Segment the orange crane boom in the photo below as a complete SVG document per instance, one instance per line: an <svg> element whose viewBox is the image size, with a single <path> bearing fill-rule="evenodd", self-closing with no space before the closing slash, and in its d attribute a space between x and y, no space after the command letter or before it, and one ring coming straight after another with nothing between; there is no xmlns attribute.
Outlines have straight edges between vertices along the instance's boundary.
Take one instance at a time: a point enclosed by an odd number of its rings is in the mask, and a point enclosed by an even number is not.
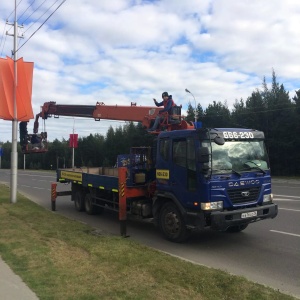
<svg viewBox="0 0 300 300"><path fill-rule="evenodd" d="M131 106L112 105L106 105L101 102L97 102L95 106L91 105L60 105L55 102L45 102L41 108L41 112L36 115L34 127L34 133L38 133L38 122L39 118L46 119L52 116L56 117L61 116L84 117L89 118L93 118L96 120L105 119L126 121L141 122L145 127L149 128L151 120L155 119L156 116L161 108L157 107L145 106L136 106L136 103L131 103Z"/></svg>
<svg viewBox="0 0 300 300"><path fill-rule="evenodd" d="M114 105L106 105L102 102L97 102L96 105L72 105L56 104L56 102L45 102L41 107L41 111L36 115L34 125L33 134L28 134L27 129L27 122L20 122L20 140L23 153L42 153L47 151L47 132L38 133L39 129L39 118L45 120L52 116L57 117L61 116L80 117L92 118L96 120L106 119L107 120L117 120L124 121L141 122L146 129L150 128L162 107L144 106L138 106L132 102L130 106ZM174 106L172 109L172 115L165 113L162 114L161 122L158 129L151 133L158 134L161 130L170 131L184 129L190 129L195 128L193 124L183 119L181 115L181 106Z"/></svg>

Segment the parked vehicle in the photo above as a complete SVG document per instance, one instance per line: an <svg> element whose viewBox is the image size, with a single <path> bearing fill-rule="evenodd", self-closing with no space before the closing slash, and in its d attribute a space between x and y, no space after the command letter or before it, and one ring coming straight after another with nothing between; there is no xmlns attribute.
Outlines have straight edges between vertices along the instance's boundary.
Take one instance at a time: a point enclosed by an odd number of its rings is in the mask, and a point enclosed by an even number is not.
<svg viewBox="0 0 300 300"><path fill-rule="evenodd" d="M100 167L96 168L73 168L57 170L57 182L71 184L71 191L56 192L56 183L52 185L51 196L53 210L57 196L69 194L78 211L85 210L88 214L101 213L105 208L119 213L122 235L126 235L126 220L130 217L151 221L158 227L166 239L175 242L183 242L193 230L201 230L207 228L223 231L238 232L244 230L250 223L276 217L278 211L271 192L271 178L268 157L265 147L263 132L251 129L231 128L195 128L193 124L184 120L180 113L180 107L175 107L176 111L170 116L166 115L159 128L152 134L156 135L153 147L132 147L130 153L119 155L116 159L118 164L113 168ZM135 121L142 122L146 129L150 127L158 112L157 108L134 106L125 107L98 105L85 110L86 117ZM78 112L83 112L83 106L59 106L52 102L45 105L39 116L45 119L52 114L78 116Z"/></svg>

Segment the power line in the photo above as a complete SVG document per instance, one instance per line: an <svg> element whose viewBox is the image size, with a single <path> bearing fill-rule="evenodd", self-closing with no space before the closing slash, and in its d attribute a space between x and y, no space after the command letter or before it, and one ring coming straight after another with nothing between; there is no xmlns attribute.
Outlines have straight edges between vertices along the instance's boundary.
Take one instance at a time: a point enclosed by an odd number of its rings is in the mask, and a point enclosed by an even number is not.
<svg viewBox="0 0 300 300"><path fill-rule="evenodd" d="M56 4L59 0L56 0L42 15L31 24L31 26L25 30L23 34L25 33L34 25ZM46 1L47 0L44 0L23 22L24 24ZM35 0L33 0L29 6L27 8L21 15L18 20L22 17L29 8L34 4ZM41 27L39 27L30 37L22 46L38 31ZM42 25L50 18L48 17L44 23ZM21 41L19 38L19 42ZM61 5L63 4L62 2ZM59 7L56 9L57 10ZM51 15L50 16L51 18Z"/></svg>
<svg viewBox="0 0 300 300"><path fill-rule="evenodd" d="M26 31L23 32L25 33L33 26L48 12L59 0L56 0L44 13L29 26Z"/></svg>
<svg viewBox="0 0 300 300"><path fill-rule="evenodd" d="M29 38L16 50L16 52L20 50L34 35L50 18L62 5L63 4L67 1L65 0L63 0L61 3L49 16L38 28L37 30L33 32Z"/></svg>
<svg viewBox="0 0 300 300"><path fill-rule="evenodd" d="M44 0L30 15L22 22L25 23L38 9L48 0Z"/></svg>
<svg viewBox="0 0 300 300"><path fill-rule="evenodd" d="M4 34L5 32L6 27L7 25L11 26L8 30L8 31L14 26L10 24L8 24L7 21L4 27L3 33L1 38L0 46L0 48L2 43L3 37L5 35L5 37L2 48L1 53L0 57L1 56L2 56L4 48L6 42L6 38L7 36L8 35Z"/></svg>
<svg viewBox="0 0 300 300"><path fill-rule="evenodd" d="M7 24L5 23L3 30L2 37L1 35L0 47L1 49L2 41L4 36L5 30ZM2 52L3 50L2 48L1 55L2 57ZM3 45L3 47L4 47L4 46Z"/></svg>
<svg viewBox="0 0 300 300"><path fill-rule="evenodd" d="M12 11L6 19L7 21L9 19L11 15L15 12L15 10L20 4L23 0L19 0L21 1L17 4L16 8L12 10Z"/></svg>
<svg viewBox="0 0 300 300"><path fill-rule="evenodd" d="M2 55L6 41L7 34L6 36L5 34L5 40L4 38L3 46L1 51L1 55L0 56L2 56ZM1 46L4 34L6 26L5 24L3 34L1 40L0 46Z"/></svg>
<svg viewBox="0 0 300 300"><path fill-rule="evenodd" d="M21 17L25 14L30 7L34 4L35 0L33 0L31 4L27 7L25 11L21 14L20 15L17 21L19 21Z"/></svg>
<svg viewBox="0 0 300 300"><path fill-rule="evenodd" d="M15 12L15 8L16 10L17 8L21 3L24 0L20 0L20 1L12 11L6 19L7 20L11 17L10 16ZM6 25L7 25L7 21L6 22L6 23L4 27L4 28L1 39L0 46L1 48L3 38L5 31ZM6 40L7 35L5 35L5 37L3 45L1 52L1 55L0 56L2 56ZM27 8L25 12L26 12L29 7L33 4L35 0L33 0L32 4ZM23 12L22 16L24 14Z"/></svg>

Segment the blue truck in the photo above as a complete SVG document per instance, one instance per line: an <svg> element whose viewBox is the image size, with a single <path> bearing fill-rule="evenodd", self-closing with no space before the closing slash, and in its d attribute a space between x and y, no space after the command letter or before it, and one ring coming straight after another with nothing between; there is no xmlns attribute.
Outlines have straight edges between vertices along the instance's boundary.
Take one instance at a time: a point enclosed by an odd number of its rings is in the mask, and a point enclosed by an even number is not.
<svg viewBox="0 0 300 300"><path fill-rule="evenodd" d="M208 228L221 231L240 232L253 222L276 217L278 212L277 205L273 203L270 168L268 157L264 141L264 133L255 129L233 128L195 128L193 124L183 120L177 108L177 115L166 116L157 131L150 134L156 134L153 147L132 147L130 153L118 156L116 166L112 168L103 167L93 168L73 168L57 170L57 182L71 184L71 191L61 192L56 191L56 183L52 185L51 198L54 210L57 196L70 194L77 211L85 211L89 214L101 213L105 209L112 210L118 212L121 226L121 234L126 236L126 219L131 218L136 218L147 221L152 221L159 229L165 238L173 242L181 242L187 239L191 232ZM159 111L150 112L151 108L147 108L149 114L145 115L145 111L141 114L135 112L133 121L143 121L145 126L149 128ZM109 113L99 113L101 107L96 108L87 114L93 117L115 118ZM48 112L42 112L45 119L54 113L47 105ZM59 115L64 113L57 110L55 114Z"/></svg>

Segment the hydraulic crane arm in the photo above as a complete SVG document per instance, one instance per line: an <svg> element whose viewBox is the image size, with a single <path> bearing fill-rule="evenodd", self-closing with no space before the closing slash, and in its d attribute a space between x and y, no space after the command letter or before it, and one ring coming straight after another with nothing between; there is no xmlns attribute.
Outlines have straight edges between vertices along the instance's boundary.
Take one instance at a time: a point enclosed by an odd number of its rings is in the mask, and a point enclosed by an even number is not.
<svg viewBox="0 0 300 300"><path fill-rule="evenodd" d="M105 105L102 103L97 102L96 106L90 105L59 105L54 102L45 102L41 108L41 112L36 115L34 126L34 133L38 133L39 122L38 124L39 118L46 119L52 116L56 117L61 116L81 117L92 118L96 120L106 119L110 120L131 121L136 122L140 122L147 128L149 128L152 120L155 118L161 108L156 107L144 106L137 106L133 102L131 106L109 105Z"/></svg>
<svg viewBox="0 0 300 300"><path fill-rule="evenodd" d="M104 103L97 102L96 105L60 105L55 102L45 102L41 108L41 112L36 115L34 125L33 134L28 134L27 129L27 122L21 122L20 127L20 141L23 153L42 153L47 151L47 132L38 133L39 127L39 118L46 119L53 116L56 117L62 116L91 118L98 120L104 119L109 120L117 120L124 121L141 122L144 127L148 129L152 126L154 120L161 109L160 107L142 106L136 106L136 103L131 103L131 106L111 105L104 105ZM174 106L172 109L172 114L165 113L160 115L160 123L158 129L152 133L157 134L162 130L173 131L171 130L190 129L194 128L193 124L182 119L181 114L181 106Z"/></svg>

